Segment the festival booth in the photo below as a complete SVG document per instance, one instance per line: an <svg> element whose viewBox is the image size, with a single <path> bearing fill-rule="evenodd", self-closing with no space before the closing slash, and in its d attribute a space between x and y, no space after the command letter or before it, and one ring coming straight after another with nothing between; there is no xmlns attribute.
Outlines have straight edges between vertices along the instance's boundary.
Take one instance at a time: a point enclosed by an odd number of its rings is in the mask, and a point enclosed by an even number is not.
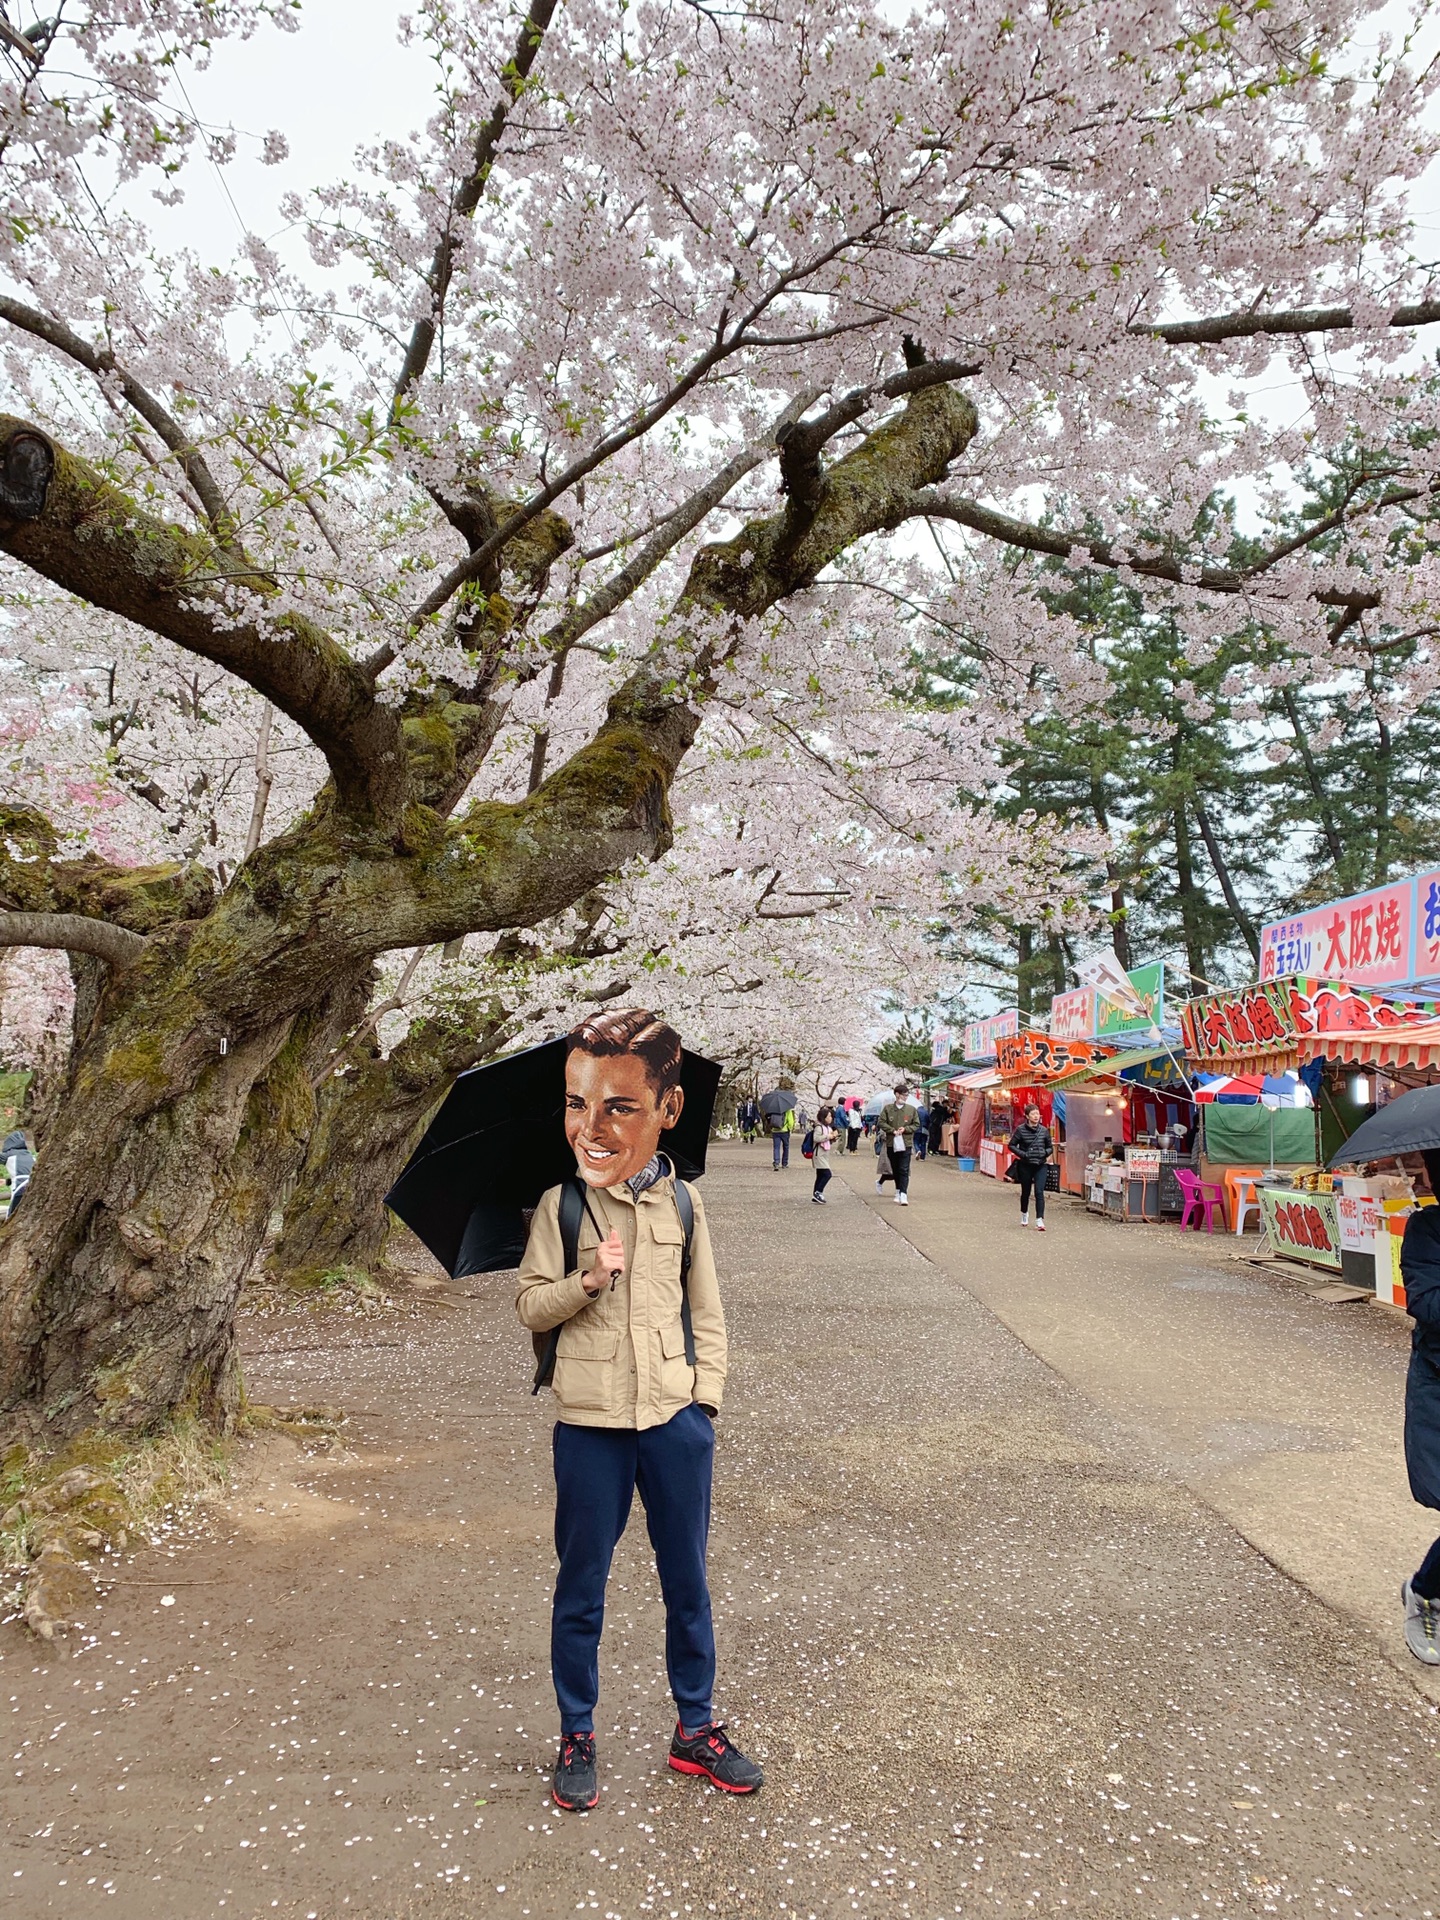
<svg viewBox="0 0 1440 1920"><path fill-rule="evenodd" d="M950 1081L950 1091L957 1104L955 1147L957 1160L973 1159L981 1171L999 1178L1009 1159L1003 1144L1008 1135L1009 1103L997 1064L999 1044L1020 1032L1020 1010L1012 1007L967 1025L964 1031L964 1060L975 1070Z"/></svg>
<svg viewBox="0 0 1440 1920"><path fill-rule="evenodd" d="M1055 1088L1056 1103L1065 1102L1065 1139L1061 1176L1064 1189L1085 1199L1089 1209L1120 1220L1154 1219L1182 1213L1186 1202L1175 1171L1198 1169L1196 1109L1180 1058L1177 1047L1152 1046L1113 1056L1096 1069L1080 1069Z"/></svg>
<svg viewBox="0 0 1440 1920"><path fill-rule="evenodd" d="M1198 1068L1223 1075L1300 1073L1313 1090L1356 1094L1357 1075L1367 1096L1372 1075L1380 1098L1390 1086L1420 1084L1440 1066L1440 1018L1435 1003L1397 998L1346 982L1295 977L1263 979L1259 985L1189 1002L1182 1015L1187 1051ZM1387 1264L1377 1257L1377 1211L1359 1207L1360 1200L1386 1197L1364 1193L1361 1182L1324 1174L1319 1108L1273 1109L1262 1095L1248 1109L1216 1100L1207 1107L1204 1178L1250 1164L1268 1245L1276 1255L1370 1286L1373 1271L1383 1279L1382 1297L1390 1297Z"/></svg>
<svg viewBox="0 0 1440 1920"><path fill-rule="evenodd" d="M1071 1069L1054 1083L1056 1108L1063 1111L1064 1143L1060 1159L1060 1182L1065 1191L1083 1197L1092 1209L1118 1219L1158 1219L1162 1213L1180 1211L1185 1204L1173 1169L1192 1165L1191 1145L1195 1129L1191 1089L1179 1059L1180 1031L1166 1025L1164 962L1155 962L1118 974L1105 986L1082 986L1056 997L1051 1014L1051 1035L1094 1042L1097 1060Z"/></svg>
<svg viewBox="0 0 1440 1920"><path fill-rule="evenodd" d="M1091 1041L1057 1038L1052 1034L1031 1030L999 1039L997 1051L1001 1086L988 1096L986 1137L981 1144L981 1171L991 1171L997 1179L1007 1172L1011 1157L1005 1143L1031 1103L1039 1107L1043 1121L1054 1137L1059 1128L1053 1088L1071 1070L1089 1067L1111 1050L1099 1048ZM1053 1160L1047 1168L1046 1189L1057 1190L1060 1180L1059 1164Z"/></svg>
<svg viewBox="0 0 1440 1920"><path fill-rule="evenodd" d="M953 1078L948 1083L949 1098L955 1110L955 1119L947 1124L942 1133L942 1150L954 1156L962 1171L973 1171L978 1160L980 1143L985 1133L985 1094L999 1086L1000 1077L997 1068L980 1068L972 1073Z"/></svg>

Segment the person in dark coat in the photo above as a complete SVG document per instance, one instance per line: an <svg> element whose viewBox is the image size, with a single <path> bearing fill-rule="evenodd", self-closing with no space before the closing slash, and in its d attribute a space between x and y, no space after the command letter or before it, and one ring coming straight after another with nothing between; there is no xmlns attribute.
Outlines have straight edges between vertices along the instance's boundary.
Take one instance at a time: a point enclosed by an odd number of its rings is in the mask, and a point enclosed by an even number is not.
<svg viewBox="0 0 1440 1920"><path fill-rule="evenodd" d="M1407 1469L1413 1499L1425 1506L1440 1510L1440 1204L1416 1210L1408 1219L1400 1251L1407 1310L1415 1322L1406 1388L1404 1438ZM1402 1587L1405 1639L1411 1653L1425 1664L1440 1666L1440 1542L1437 1538L1418 1569ZM1422 1155L1431 1192L1440 1196L1440 1149Z"/></svg>
<svg viewBox="0 0 1440 1920"><path fill-rule="evenodd" d="M1028 1227L1032 1191L1034 1198L1037 1230L1045 1231L1044 1208L1046 1166L1053 1152L1052 1136L1042 1121L1040 1108L1033 1103L1026 1107L1023 1124L1014 1130L1007 1144L1014 1161L1020 1190L1021 1224Z"/></svg>

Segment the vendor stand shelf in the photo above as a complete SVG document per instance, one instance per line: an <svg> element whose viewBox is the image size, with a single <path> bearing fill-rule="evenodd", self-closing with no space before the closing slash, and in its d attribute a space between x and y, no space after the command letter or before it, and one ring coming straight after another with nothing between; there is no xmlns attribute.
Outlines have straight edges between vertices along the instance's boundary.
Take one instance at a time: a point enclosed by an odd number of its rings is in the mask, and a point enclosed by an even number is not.
<svg viewBox="0 0 1440 1920"><path fill-rule="evenodd" d="M1186 1156L1173 1154L1154 1147L1134 1146L1126 1147L1123 1161L1098 1155L1086 1165L1085 1190L1087 1210L1121 1221L1159 1221L1164 1211L1178 1211L1184 1200L1174 1176L1174 1167L1194 1164ZM1167 1208L1167 1187L1173 1191L1180 1205Z"/></svg>

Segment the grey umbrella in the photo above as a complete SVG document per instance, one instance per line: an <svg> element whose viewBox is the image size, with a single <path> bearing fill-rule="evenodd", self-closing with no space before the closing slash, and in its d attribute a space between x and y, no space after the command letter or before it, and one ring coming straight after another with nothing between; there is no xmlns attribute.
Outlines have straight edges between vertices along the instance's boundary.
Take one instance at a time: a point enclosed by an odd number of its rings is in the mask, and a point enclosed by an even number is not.
<svg viewBox="0 0 1440 1920"><path fill-rule="evenodd" d="M1329 1166L1358 1164L1391 1158L1406 1154L1440 1149L1440 1086L1429 1086L1411 1090L1380 1109L1357 1129L1331 1157Z"/></svg>

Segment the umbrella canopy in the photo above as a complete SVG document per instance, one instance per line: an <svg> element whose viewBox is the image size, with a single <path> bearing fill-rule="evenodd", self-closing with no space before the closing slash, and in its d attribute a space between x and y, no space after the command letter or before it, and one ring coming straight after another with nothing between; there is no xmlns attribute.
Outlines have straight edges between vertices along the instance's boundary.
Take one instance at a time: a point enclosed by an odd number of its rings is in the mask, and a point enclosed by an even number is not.
<svg viewBox="0 0 1440 1920"><path fill-rule="evenodd" d="M1357 1164L1390 1158L1409 1153L1440 1149L1440 1086L1426 1086L1409 1091L1380 1109L1357 1129L1331 1158L1329 1166Z"/></svg>
<svg viewBox="0 0 1440 1920"><path fill-rule="evenodd" d="M1195 1098L1198 1103L1223 1102L1255 1102L1264 1099L1283 1108L1307 1107L1313 1104L1308 1091L1296 1077L1288 1075L1239 1074L1230 1076L1203 1077L1204 1083L1197 1088Z"/></svg>
<svg viewBox="0 0 1440 1920"><path fill-rule="evenodd" d="M758 1103L761 1114L781 1118L786 1112L795 1110L798 1104L798 1097L793 1089L777 1087L762 1095Z"/></svg>
<svg viewBox="0 0 1440 1920"><path fill-rule="evenodd" d="M453 1277L505 1269L519 1264L527 1237L524 1210L535 1206L544 1192L575 1173L575 1159L564 1134L566 1042L562 1037L461 1074L385 1202L411 1228ZM713 1106L722 1071L720 1064L684 1050L680 1072L685 1104L677 1126L661 1135L660 1144L682 1179L703 1175Z"/></svg>

